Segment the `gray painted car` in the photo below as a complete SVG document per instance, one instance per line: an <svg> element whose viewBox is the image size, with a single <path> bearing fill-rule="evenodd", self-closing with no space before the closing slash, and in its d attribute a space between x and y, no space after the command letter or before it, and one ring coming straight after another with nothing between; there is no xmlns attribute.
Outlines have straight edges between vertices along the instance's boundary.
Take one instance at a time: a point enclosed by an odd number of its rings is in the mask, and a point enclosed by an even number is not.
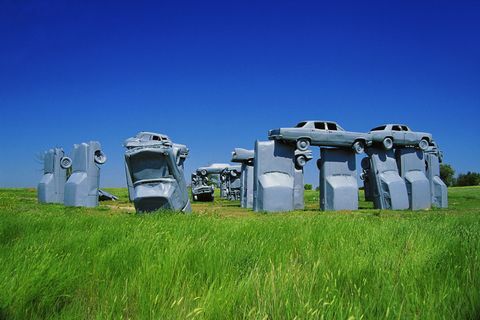
<svg viewBox="0 0 480 320"><path fill-rule="evenodd" d="M274 129L269 131L269 140L279 140L285 142L291 142L296 143L297 149L301 151L304 151L308 149L310 145L317 146L325 146L351 148L358 154L363 153L365 148L366 147L371 145L371 141L370 134L353 132L346 131L335 122L329 121L315 120L317 121L305 121L298 123L294 128L284 128Z"/></svg>
<svg viewBox="0 0 480 320"><path fill-rule="evenodd" d="M127 139L124 144L126 148L125 155L125 164L127 179L127 184L129 188L129 196L133 201L137 212L146 212L155 211L161 209L167 209L187 212L191 212L190 202L184 176L184 162L188 155L188 148L184 145L173 143L166 135L150 132L140 132L134 137Z"/></svg>
<svg viewBox="0 0 480 320"><path fill-rule="evenodd" d="M389 150L396 146L410 146L417 147L425 151L430 146L435 144L430 133L412 131L408 126L401 124L386 124L374 128L370 130L371 138L373 143L382 145L384 149Z"/></svg>

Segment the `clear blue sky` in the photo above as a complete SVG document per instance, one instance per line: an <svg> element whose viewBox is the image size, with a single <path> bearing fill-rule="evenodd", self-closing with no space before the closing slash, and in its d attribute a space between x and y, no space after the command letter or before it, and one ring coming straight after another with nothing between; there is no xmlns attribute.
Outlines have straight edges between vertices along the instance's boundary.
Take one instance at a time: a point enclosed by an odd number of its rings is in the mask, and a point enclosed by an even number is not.
<svg viewBox="0 0 480 320"><path fill-rule="evenodd" d="M446 1L316 1L312 2L200 1L103 2L97 1L2 1L0 13L0 133L3 141L0 162L0 187L35 186L41 177L41 165L36 162L36 155L53 146L63 146L69 153L74 143L90 140L100 140L109 159L102 169L102 186L125 186L122 141L143 129L168 134L175 142L187 144L191 152L186 167L188 175L196 167L214 162L227 162L234 147L253 148L255 139L266 140L268 129L292 125L303 119L325 119L338 121L347 130L365 131L381 123L402 122L417 130L431 132L444 151L446 162L451 163L457 171L480 170L479 126L480 116L480 2ZM317 184L318 172L312 160L307 169L306 182Z"/></svg>

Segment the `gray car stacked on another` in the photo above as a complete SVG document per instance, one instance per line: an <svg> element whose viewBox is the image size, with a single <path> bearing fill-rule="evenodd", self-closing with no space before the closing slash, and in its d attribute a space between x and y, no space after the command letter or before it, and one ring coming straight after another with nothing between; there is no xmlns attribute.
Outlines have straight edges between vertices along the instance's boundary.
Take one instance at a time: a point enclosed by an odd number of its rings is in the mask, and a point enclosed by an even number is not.
<svg viewBox="0 0 480 320"><path fill-rule="evenodd" d="M305 121L298 123L294 128L284 128L274 129L269 131L269 140L277 140L288 143L295 143L298 150L303 151L307 150L310 145L317 146L352 148L358 154L363 153L366 147L372 144L369 133L359 133L346 131L335 122L318 120L314 121Z"/></svg>
<svg viewBox="0 0 480 320"><path fill-rule="evenodd" d="M431 134L423 132L413 132L408 126L400 124L386 124L374 128L369 131L373 143L382 145L384 149L389 150L396 146L406 147L409 146L417 147L424 151L428 149L428 147L434 145L434 142Z"/></svg>

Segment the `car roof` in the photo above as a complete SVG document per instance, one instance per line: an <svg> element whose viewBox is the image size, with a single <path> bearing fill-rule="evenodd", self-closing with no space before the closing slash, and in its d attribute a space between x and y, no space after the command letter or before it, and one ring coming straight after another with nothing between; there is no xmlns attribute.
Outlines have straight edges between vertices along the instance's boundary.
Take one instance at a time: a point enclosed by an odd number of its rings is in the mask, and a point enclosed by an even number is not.
<svg viewBox="0 0 480 320"><path fill-rule="evenodd" d="M336 123L338 122L326 120L306 120L304 121L297 122L299 123L306 122L304 123L320 122L325 122L338 124Z"/></svg>
<svg viewBox="0 0 480 320"><path fill-rule="evenodd" d="M136 137L140 137L145 135L158 136L164 139L170 140L170 139L167 135L153 132L143 131L141 132L139 132Z"/></svg>
<svg viewBox="0 0 480 320"><path fill-rule="evenodd" d="M394 124L384 124L380 126L407 126L408 128L408 125L396 123L392 123Z"/></svg>

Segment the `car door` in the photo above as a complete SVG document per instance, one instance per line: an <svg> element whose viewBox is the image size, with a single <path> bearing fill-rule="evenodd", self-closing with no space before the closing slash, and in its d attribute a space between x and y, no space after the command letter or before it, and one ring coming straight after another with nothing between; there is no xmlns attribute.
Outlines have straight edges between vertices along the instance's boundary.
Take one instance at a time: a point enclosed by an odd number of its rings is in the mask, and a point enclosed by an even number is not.
<svg viewBox="0 0 480 320"><path fill-rule="evenodd" d="M393 125L392 128L392 135L395 142L400 143L404 143L405 141L405 134L400 125Z"/></svg>
<svg viewBox="0 0 480 320"><path fill-rule="evenodd" d="M417 139L416 134L410 130L407 126L402 126L402 129L404 133L405 139L405 143L411 144L415 144Z"/></svg>
<svg viewBox="0 0 480 320"><path fill-rule="evenodd" d="M326 129L327 128L325 122L314 122L314 127L312 137L312 144L318 144L323 145L328 144L328 133Z"/></svg>
<svg viewBox="0 0 480 320"><path fill-rule="evenodd" d="M346 143L345 138L346 138L343 131L340 131L335 123L327 122L328 138L329 145L334 146L344 146Z"/></svg>

